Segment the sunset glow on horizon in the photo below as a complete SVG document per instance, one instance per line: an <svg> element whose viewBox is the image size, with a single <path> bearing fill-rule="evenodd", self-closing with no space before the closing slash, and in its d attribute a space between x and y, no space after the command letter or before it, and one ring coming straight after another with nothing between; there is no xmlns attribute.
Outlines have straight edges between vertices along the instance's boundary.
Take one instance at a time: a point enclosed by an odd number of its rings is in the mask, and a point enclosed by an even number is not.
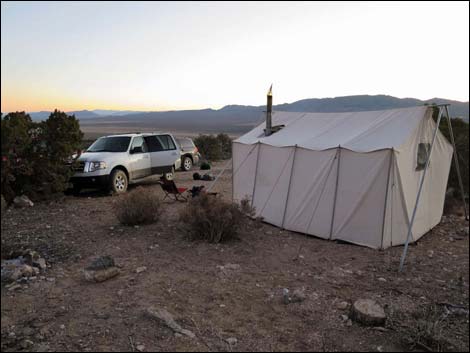
<svg viewBox="0 0 470 353"><path fill-rule="evenodd" d="M430 99L436 97L465 101L469 100L469 2L387 3L314 2L310 3L283 2L279 3L141 2L6 2L1 3L1 112L52 110L56 108L64 111L101 109L155 111L214 108L218 109L228 104L263 105L268 87L273 83L274 103L278 104L302 99L367 94L384 94L404 98Z"/></svg>

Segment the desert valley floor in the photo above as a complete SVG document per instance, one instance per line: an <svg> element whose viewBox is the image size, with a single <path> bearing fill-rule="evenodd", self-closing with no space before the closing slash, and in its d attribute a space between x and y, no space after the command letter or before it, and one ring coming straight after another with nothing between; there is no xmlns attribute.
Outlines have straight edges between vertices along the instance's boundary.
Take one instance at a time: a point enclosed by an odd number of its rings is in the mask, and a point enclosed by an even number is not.
<svg viewBox="0 0 470 353"><path fill-rule="evenodd" d="M404 273L397 272L402 246L380 251L347 244L341 244L287 231L249 219L238 239L222 244L189 241L178 225L178 212L185 203L165 201L160 221L151 225L129 227L120 225L113 212L113 205L120 197L87 190L79 196L64 196L53 201L40 202L27 209L9 208L1 217L2 258L23 247L38 251L48 262L47 272L14 288L1 285L1 351L240 351L369 351L436 350L469 351L469 248L468 223L459 215L445 215L441 224L410 248ZM388 322L382 327L365 327L349 319L348 305L361 298L375 299L385 310ZM122 273L103 283L89 283L84 280L82 271L95 257L111 255ZM194 333L194 339L178 334L144 314L148 307L164 308L173 315L178 324ZM231 199L231 172L228 168L214 188L225 198ZM305 297L302 302L286 304L282 301L284 288L303 291ZM178 185L189 187L211 182L192 181L192 172L177 172L175 180ZM164 197L156 180L151 178L139 184L145 188L157 190ZM215 164L212 172L215 176L225 163Z"/></svg>

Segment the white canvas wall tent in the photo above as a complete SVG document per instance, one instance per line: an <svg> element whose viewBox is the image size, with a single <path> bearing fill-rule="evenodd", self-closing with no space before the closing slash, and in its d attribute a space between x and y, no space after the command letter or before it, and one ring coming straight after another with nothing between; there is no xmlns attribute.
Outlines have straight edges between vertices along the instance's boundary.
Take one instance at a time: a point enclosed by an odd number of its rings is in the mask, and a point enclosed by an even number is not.
<svg viewBox="0 0 470 353"><path fill-rule="evenodd" d="M272 125L285 125L281 130L269 136L265 136L263 123L233 142L233 196L235 203L246 197L251 199L257 215L269 223L290 230L332 240L340 240L377 249L382 249L405 243L420 184L435 131L437 131L426 178L423 184L421 198L412 227L411 241L417 240L440 222L443 211L445 194L453 150L452 146L436 128L431 107L422 106L393 110L339 113L300 113L275 111L272 115Z"/></svg>

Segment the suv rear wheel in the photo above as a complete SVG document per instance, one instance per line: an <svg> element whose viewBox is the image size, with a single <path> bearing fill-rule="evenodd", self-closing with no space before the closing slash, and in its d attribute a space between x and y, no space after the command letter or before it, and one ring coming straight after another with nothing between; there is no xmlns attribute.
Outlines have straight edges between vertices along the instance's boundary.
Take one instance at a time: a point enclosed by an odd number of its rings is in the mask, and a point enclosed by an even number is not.
<svg viewBox="0 0 470 353"><path fill-rule="evenodd" d="M192 159L188 156L184 156L182 160L181 167L183 171L190 171L192 168L193 164Z"/></svg>
<svg viewBox="0 0 470 353"><path fill-rule="evenodd" d="M111 191L118 194L126 192L128 185L128 179L126 174L123 170L117 169L115 169L112 173L110 179L110 183Z"/></svg>

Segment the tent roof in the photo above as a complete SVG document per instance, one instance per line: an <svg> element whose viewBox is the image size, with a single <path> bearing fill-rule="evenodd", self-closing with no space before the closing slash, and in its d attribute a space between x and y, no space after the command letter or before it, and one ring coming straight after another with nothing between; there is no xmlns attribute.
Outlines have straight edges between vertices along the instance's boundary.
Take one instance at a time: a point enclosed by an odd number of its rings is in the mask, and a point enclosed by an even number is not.
<svg viewBox="0 0 470 353"><path fill-rule="evenodd" d="M253 144L258 142L278 147L295 146L313 150L324 150L340 146L358 152L367 152L384 149L398 148L408 141L418 130L420 123L424 117L430 117L432 111L426 106L378 111L332 113L311 113L275 111L272 116L272 125L286 125L283 129L269 136L264 136L265 122L239 138L235 142L246 144Z"/></svg>

